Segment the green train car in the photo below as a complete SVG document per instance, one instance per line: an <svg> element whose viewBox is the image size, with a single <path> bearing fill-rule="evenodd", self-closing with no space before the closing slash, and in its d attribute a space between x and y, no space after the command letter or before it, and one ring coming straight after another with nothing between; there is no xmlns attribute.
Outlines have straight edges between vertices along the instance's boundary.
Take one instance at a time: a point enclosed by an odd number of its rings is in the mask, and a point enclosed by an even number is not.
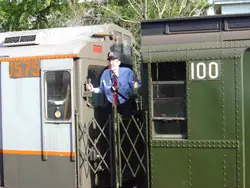
<svg viewBox="0 0 250 188"><path fill-rule="evenodd" d="M142 50L143 106L148 113L149 133L149 184L151 188L225 188L250 188L250 55L250 15L224 15L220 16L197 17L154 20L145 21L141 23L142 34L141 39Z"/></svg>

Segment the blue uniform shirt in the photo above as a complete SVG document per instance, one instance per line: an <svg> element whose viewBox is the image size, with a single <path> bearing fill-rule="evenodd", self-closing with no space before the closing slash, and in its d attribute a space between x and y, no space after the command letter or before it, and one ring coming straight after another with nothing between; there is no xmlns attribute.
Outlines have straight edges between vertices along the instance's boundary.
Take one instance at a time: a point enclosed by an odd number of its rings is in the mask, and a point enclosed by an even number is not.
<svg viewBox="0 0 250 188"><path fill-rule="evenodd" d="M118 71L118 92L126 98L128 99L129 97L133 95L133 86L134 82L137 82L138 83L138 87L142 86L136 78L134 73L131 69L123 67L120 67ZM104 93L109 101L109 102L113 103L113 96L114 92L110 89L113 85L113 74L111 70L109 69L108 69L104 71L101 77L100 84L101 85L97 88L94 88L94 93ZM126 102L126 99L125 99L119 95L118 94L118 99L120 104L122 104Z"/></svg>

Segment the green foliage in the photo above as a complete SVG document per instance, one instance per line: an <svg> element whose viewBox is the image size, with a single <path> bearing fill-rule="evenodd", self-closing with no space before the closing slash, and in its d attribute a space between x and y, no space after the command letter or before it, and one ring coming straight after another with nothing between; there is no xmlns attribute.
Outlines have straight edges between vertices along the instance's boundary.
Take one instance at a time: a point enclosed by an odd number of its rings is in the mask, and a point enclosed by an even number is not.
<svg viewBox="0 0 250 188"><path fill-rule="evenodd" d="M92 8L94 6L96 11L100 12L102 15L101 20L99 17L99 23L107 22L111 22L119 25L122 27L126 28L132 32L135 37L135 52L139 58L140 42L140 22L146 19L156 19L176 17L191 16L195 16L202 15L206 14L206 11L209 6L207 0L111 0L106 4L95 3L91 3ZM148 2L146 7L145 2ZM95 19L96 17L92 17Z"/></svg>
<svg viewBox="0 0 250 188"><path fill-rule="evenodd" d="M206 0L111 0L107 3L95 3L95 1L82 3L78 3L78 0L0 0L0 31L12 31L32 29L36 29L65 26L86 25L109 23L114 23L131 31L135 37L135 52L138 58L139 56L140 44L140 21L147 19L154 19L175 17L188 16L201 15L205 14L207 9L209 6ZM144 5L146 1L148 5Z"/></svg>
<svg viewBox="0 0 250 188"><path fill-rule="evenodd" d="M101 3L95 3L95 1L90 2L80 3L76 0L0 0L0 30L11 31L57 27L69 25L79 25L109 23L111 22L117 24L130 30L137 36L140 32L139 28L140 22L145 19L152 19L185 16L190 16L204 14L208 4L206 0L130 0L109 0L109 2L105 4ZM147 7L147 13L145 16L145 7ZM147 2L147 6L145 6L145 2Z"/></svg>
<svg viewBox="0 0 250 188"><path fill-rule="evenodd" d="M63 26L65 22L59 19L67 10L67 0L10 0L12 1L6 0L0 0L0 23L3 30L8 31L14 31L32 29L36 29ZM57 19L57 22L51 21Z"/></svg>

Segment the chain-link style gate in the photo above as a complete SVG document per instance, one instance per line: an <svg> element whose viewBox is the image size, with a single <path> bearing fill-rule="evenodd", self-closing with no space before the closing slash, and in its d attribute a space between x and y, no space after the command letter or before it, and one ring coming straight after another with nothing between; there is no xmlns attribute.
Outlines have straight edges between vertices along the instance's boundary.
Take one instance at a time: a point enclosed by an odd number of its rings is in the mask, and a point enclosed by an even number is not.
<svg viewBox="0 0 250 188"><path fill-rule="evenodd" d="M130 187L140 187L140 181L145 181L146 173L147 172L146 167L146 125L139 116L133 116L125 118L116 113L113 117L110 115L106 122L100 123L94 117L87 123L82 124L77 122L76 138L77 152L76 151L77 181L78 187L82 187L84 179L88 177L91 179L90 188L99 187L112 187L116 188L123 187L129 188Z"/></svg>
<svg viewBox="0 0 250 188"><path fill-rule="evenodd" d="M146 139L146 124L144 124L141 117L139 116L123 117L118 114L115 117L116 121L114 123L114 137L116 142L116 148L117 152L115 156L116 156L116 177L115 182L116 187L138 187L141 185L141 181L145 180L145 175L147 171L146 166Z"/></svg>

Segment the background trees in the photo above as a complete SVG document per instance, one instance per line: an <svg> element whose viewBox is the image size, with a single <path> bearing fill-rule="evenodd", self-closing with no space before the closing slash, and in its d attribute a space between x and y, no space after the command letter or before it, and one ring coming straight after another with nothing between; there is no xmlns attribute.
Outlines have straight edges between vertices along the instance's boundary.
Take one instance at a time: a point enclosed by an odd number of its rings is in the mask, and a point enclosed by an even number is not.
<svg viewBox="0 0 250 188"><path fill-rule="evenodd" d="M135 45L134 50L138 58L139 56L139 47L140 23L142 20L151 19L165 18L187 16L202 15L206 14L206 11L209 6L207 0L112 0L100 2L95 0L79 3L78 0L0 0L0 31L14 31L32 29L50 28L54 27L87 25L109 23L114 23L131 31L135 37Z"/></svg>
<svg viewBox="0 0 250 188"><path fill-rule="evenodd" d="M131 31L135 37L135 44L134 51L139 59L140 28L140 22L144 20L151 19L155 19L176 17L205 15L207 10L209 7L207 0L110 0L109 3L87 3L88 10L92 10L96 13L99 13L99 15L95 14L92 18L96 20L97 23L109 23L111 22L119 25Z"/></svg>
<svg viewBox="0 0 250 188"><path fill-rule="evenodd" d="M67 12L67 8L68 2L65 0L10 0L0 0L0 22L1 30L8 31L12 31L32 29L47 28L57 26L65 26L65 16Z"/></svg>
<svg viewBox="0 0 250 188"><path fill-rule="evenodd" d="M186 16L201 15L205 14L208 7L208 4L206 0L110 0L105 3L99 3L94 1L88 1L80 3L76 0L0 0L0 25L3 31L9 31L44 28L65 26L70 25L80 25L93 24L108 23L112 22L132 30L137 30L140 21L147 19L151 19L175 17Z"/></svg>

